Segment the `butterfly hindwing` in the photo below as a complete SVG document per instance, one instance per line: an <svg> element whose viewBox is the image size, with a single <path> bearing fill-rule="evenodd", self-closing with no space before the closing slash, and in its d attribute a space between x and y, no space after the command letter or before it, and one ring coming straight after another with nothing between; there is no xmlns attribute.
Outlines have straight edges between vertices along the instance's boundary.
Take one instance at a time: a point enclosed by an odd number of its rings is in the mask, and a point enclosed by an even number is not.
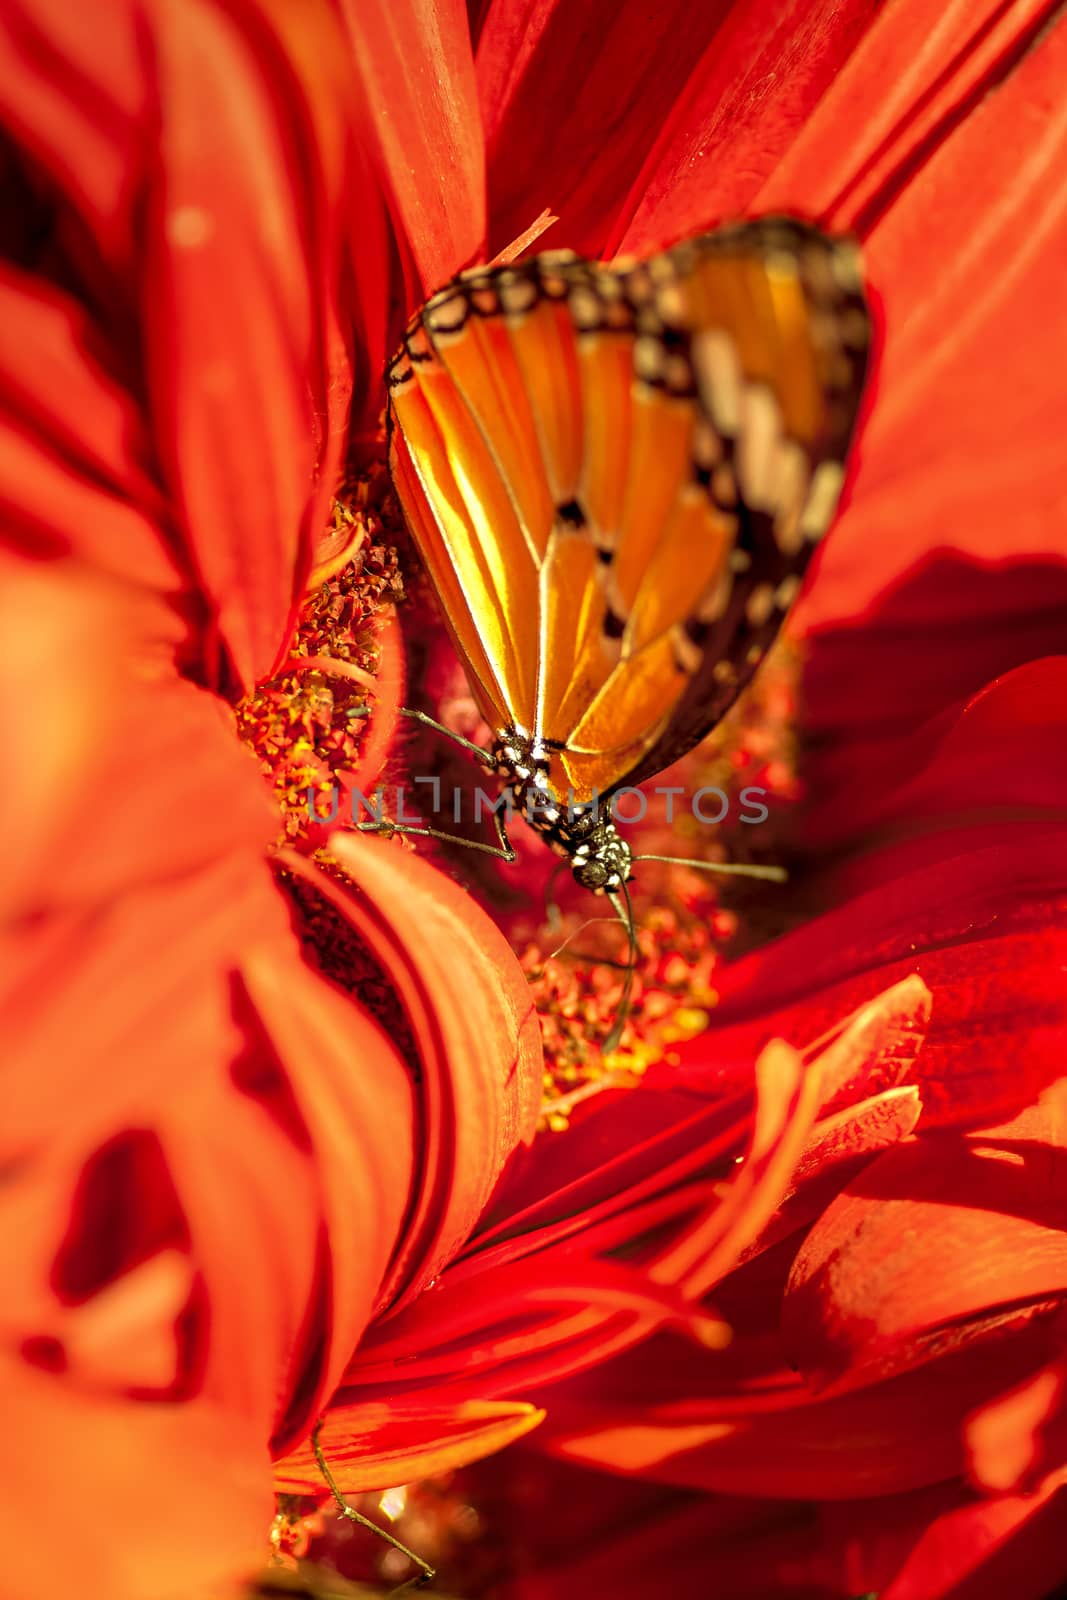
<svg viewBox="0 0 1067 1600"><path fill-rule="evenodd" d="M767 219L700 236L642 264L599 266L559 252L463 275L429 301L412 323L389 373L392 462L397 488L482 707L493 728L518 727L556 751L556 790L581 798L650 776L705 736L749 678L775 634L836 503L863 382L869 325L851 246L789 219Z"/></svg>
<svg viewBox="0 0 1067 1600"><path fill-rule="evenodd" d="M652 320L683 336L704 422L694 462L697 477L732 530L731 548L718 588L708 588L682 624L692 650L688 680L655 744L625 777L637 784L674 761L710 731L749 681L776 636L815 549L835 513L865 380L871 329L854 245L791 219L772 218L703 235L634 270L640 281L630 291L653 305Z"/></svg>

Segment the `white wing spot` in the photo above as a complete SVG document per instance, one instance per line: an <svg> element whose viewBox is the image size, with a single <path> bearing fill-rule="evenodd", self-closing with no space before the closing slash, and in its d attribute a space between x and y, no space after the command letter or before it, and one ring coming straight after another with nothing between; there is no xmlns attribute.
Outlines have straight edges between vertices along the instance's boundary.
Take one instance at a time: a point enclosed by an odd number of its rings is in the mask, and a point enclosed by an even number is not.
<svg viewBox="0 0 1067 1600"><path fill-rule="evenodd" d="M738 357L733 341L725 331L712 329L698 334L692 343L691 354L702 402L715 427L723 437L734 438L737 434L741 424L742 379Z"/></svg>
<svg viewBox="0 0 1067 1600"><path fill-rule="evenodd" d="M755 510L770 511L774 509L777 501L776 458L781 432L781 417L777 401L769 389L762 385L750 385L745 388L742 400L742 425L737 443L737 471L746 500Z"/></svg>
<svg viewBox="0 0 1067 1600"><path fill-rule="evenodd" d="M701 418L695 424L693 440L693 457L697 466L706 471L710 471L722 457L722 445L718 436L710 425Z"/></svg>
<svg viewBox="0 0 1067 1600"><path fill-rule="evenodd" d="M795 555L805 541L799 524L809 481L808 458L800 445L790 440L783 440L779 446L776 465L778 518L774 529L777 546L784 555Z"/></svg>
<svg viewBox="0 0 1067 1600"><path fill-rule="evenodd" d="M753 627L761 627L768 619L775 608L775 593L771 584L764 583L757 586L749 597L746 606L746 618Z"/></svg>
<svg viewBox="0 0 1067 1600"><path fill-rule="evenodd" d="M725 612L733 589L733 574L725 570L713 583L703 599L697 611L697 618L702 623L711 623L719 620Z"/></svg>
<svg viewBox="0 0 1067 1600"><path fill-rule="evenodd" d="M636 340L633 352L634 369L638 377L648 382L654 382L662 377L665 363L665 352L662 344L655 336L645 335Z"/></svg>
<svg viewBox="0 0 1067 1600"><path fill-rule="evenodd" d="M800 531L807 540L814 542L822 537L830 523L835 512L844 478L844 472L841 464L835 461L825 461L818 466L814 474L806 505L800 519Z"/></svg>

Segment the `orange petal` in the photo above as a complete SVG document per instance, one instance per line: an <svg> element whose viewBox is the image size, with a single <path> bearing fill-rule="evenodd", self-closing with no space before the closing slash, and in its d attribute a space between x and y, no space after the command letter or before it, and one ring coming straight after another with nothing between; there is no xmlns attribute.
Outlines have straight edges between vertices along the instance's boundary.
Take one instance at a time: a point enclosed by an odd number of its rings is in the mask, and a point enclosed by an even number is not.
<svg viewBox="0 0 1067 1600"><path fill-rule="evenodd" d="M347 1493L381 1489L444 1473L493 1453L537 1427L546 1413L520 1402L467 1402L420 1411L410 1410L399 1404L331 1408L320 1436L323 1451L339 1487ZM275 1486L279 1492L322 1493L323 1479L309 1442L274 1464Z"/></svg>
<svg viewBox="0 0 1067 1600"><path fill-rule="evenodd" d="M349 894L328 879L318 888L352 924L389 979L411 1028L420 1064L424 1141L418 1164L418 1189L395 1270L392 1294L405 1301L438 1272L470 1233L516 1143L532 1138L540 1105L542 1063L539 1028L525 977L504 937L459 886L411 853L377 840L338 832L331 835L330 851L359 888ZM287 866L305 878L308 870L296 857L285 856Z"/></svg>
<svg viewBox="0 0 1067 1600"><path fill-rule="evenodd" d="M92 1591L113 1600L143 1600L146 1593L220 1597L260 1565L273 1505L265 1450L240 1418L201 1401L173 1406L112 1399L78 1391L62 1379L36 1372L5 1355L0 1361L0 1389L5 1419L5 1491L0 1508L0 1527L6 1548L4 1588L11 1600L43 1600L56 1594ZM41 1540L42 1507L57 1506L63 1537ZM81 1492L66 1493L64 1483L81 1484Z"/></svg>

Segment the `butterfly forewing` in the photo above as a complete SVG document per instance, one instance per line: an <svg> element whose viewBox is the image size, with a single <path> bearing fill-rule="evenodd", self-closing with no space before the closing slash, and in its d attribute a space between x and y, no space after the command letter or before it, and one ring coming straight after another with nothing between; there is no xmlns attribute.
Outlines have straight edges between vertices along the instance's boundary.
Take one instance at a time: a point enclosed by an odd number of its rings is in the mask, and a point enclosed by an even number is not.
<svg viewBox="0 0 1067 1600"><path fill-rule="evenodd" d="M397 489L483 710L494 729L518 728L553 750L552 786L579 799L652 775L705 736L752 674L781 623L816 543L834 514L864 379L869 325L852 246L789 219L767 219L700 236L642 264L601 266L554 252L514 266L466 273L433 298L414 319L390 371L391 456Z"/></svg>

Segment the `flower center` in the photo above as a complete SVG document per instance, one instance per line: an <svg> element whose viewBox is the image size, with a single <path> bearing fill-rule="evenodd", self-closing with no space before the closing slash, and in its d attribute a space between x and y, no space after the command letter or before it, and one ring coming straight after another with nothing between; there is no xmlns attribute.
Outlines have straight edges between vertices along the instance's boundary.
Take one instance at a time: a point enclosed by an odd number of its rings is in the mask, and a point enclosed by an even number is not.
<svg viewBox="0 0 1067 1600"><path fill-rule="evenodd" d="M239 734L256 755L284 816L280 844L307 840L309 832L308 791L327 794L338 781L338 774L356 768L366 729L366 712L380 657L375 621L404 595L393 538L401 515L382 471L361 480L334 501L332 526L327 537L332 551L301 611L288 657L277 675L258 686L235 707Z"/></svg>

